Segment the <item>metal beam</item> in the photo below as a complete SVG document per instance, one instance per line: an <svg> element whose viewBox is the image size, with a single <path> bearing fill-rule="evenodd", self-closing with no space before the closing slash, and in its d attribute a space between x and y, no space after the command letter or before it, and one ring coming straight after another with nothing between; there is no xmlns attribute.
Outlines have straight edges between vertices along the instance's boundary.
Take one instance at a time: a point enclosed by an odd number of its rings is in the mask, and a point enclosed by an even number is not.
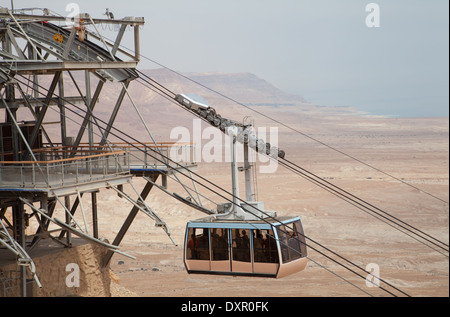
<svg viewBox="0 0 450 317"><path fill-rule="evenodd" d="M53 96L53 94L59 81L61 75L60 71L55 74L55 75L49 89L42 108L32 133L28 143L31 147L34 143L38 135L39 130L41 126L47 111L48 107Z"/></svg>
<svg viewBox="0 0 450 317"><path fill-rule="evenodd" d="M93 18L94 23L106 24L133 25L139 25L141 26L145 24L145 20L144 17L128 17L123 19L105 19ZM18 20L46 21L65 22L67 21L67 18L62 16L38 15L24 14L14 14L14 17ZM10 16L6 8L0 8L0 18L9 18ZM86 19L84 24L88 24Z"/></svg>
<svg viewBox="0 0 450 317"><path fill-rule="evenodd" d="M40 238L39 234L43 232L47 232L50 222L48 219L41 217L39 223L40 224L35 234L36 235L33 239L30 247L33 248L38 242L41 238ZM56 206L56 201L55 199L49 200L45 196L45 201L41 203L41 209L47 212L48 217L52 217ZM35 216L39 217L39 214Z"/></svg>
<svg viewBox="0 0 450 317"><path fill-rule="evenodd" d="M6 31L7 35L9 38L9 39L16 50L19 57L20 59L21 57L24 61L26 58L19 46L9 26L7 26Z"/></svg>
<svg viewBox="0 0 450 317"><path fill-rule="evenodd" d="M13 124L17 122L17 109L8 109L11 110L6 113L6 122L11 124L12 140L13 160L18 160L19 158L19 140L20 128L17 124ZM6 106L8 104L4 103L5 107Z"/></svg>
<svg viewBox="0 0 450 317"><path fill-rule="evenodd" d="M18 200L17 204L12 207L13 213L14 237L14 238L23 249L25 249L25 215L24 204ZM21 297L27 297L27 287L26 266L20 266L20 273Z"/></svg>
<svg viewBox="0 0 450 317"><path fill-rule="evenodd" d="M118 246L121 242L132 223L140 209L134 205L129 214L112 244ZM145 200L153 187L153 183L147 182L140 195L143 200ZM108 251L103 260L103 267L105 267L109 264L112 257L114 253L112 251ZM151 177L154 183L159 175L155 175Z"/></svg>
<svg viewBox="0 0 450 317"><path fill-rule="evenodd" d="M112 54L115 55L117 51L118 50L124 34L126 30L127 26L128 25L122 25L116 38L116 40L113 47L111 51Z"/></svg>
<svg viewBox="0 0 450 317"><path fill-rule="evenodd" d="M34 107L40 107L44 104L45 100L45 98L35 98L31 99L23 98L16 98L14 102L9 103L10 109L19 108L30 105ZM75 96L71 97L63 97L65 98L63 99L69 103L84 103L84 96L82 97ZM60 104L59 103L59 99L61 98L55 97L50 100L49 106L56 105ZM30 85L26 86L29 87L34 90ZM2 106L0 103L0 108L2 108Z"/></svg>
<svg viewBox="0 0 450 317"><path fill-rule="evenodd" d="M76 149L80 143L88 123L90 119L95 106L100 95L102 89L104 85L104 81L99 81L96 90L88 107L88 110L86 114L84 119L77 136L74 143L74 148L76 151ZM70 156L72 157L76 154L75 152Z"/></svg>
<svg viewBox="0 0 450 317"><path fill-rule="evenodd" d="M116 104L112 112L107 126L105 129L100 145L101 146L105 145L106 142L112 127L114 123L122 103L127 91L126 89L129 85L129 84L128 80L125 84L124 82L125 87L123 87L118 98L116 102Z"/></svg>
<svg viewBox="0 0 450 317"><path fill-rule="evenodd" d="M124 86L122 89L115 106L111 115L107 126L103 134L102 139L99 146L103 146L107 141L107 139L118 112L120 108L123 101L124 97L127 92L127 89L129 85L129 81L127 81L122 85ZM111 50L111 53L114 57L119 47L121 42L124 34L126 30L127 25L122 25L120 30L116 38L114 45Z"/></svg>
<svg viewBox="0 0 450 317"><path fill-rule="evenodd" d="M75 214L76 210L77 209L80 202L79 197L77 197L74 202L71 209L70 210L70 214L73 216ZM66 235L64 234L69 233L65 230L61 231L61 232L59 236L59 239L61 239ZM83 194L84 193L81 193L81 198ZM67 207L70 208L70 206ZM67 197L69 196L64 196ZM55 201L56 203L56 200Z"/></svg>
<svg viewBox="0 0 450 317"><path fill-rule="evenodd" d="M23 98L23 101L30 111L36 121L38 119L38 115L37 114L30 103L29 104L29 100L19 84L17 84L17 87L19 91ZM42 126L42 131L49 144L53 147L53 144L49 136L44 128Z"/></svg>
<svg viewBox="0 0 450 317"><path fill-rule="evenodd" d="M50 73L57 71L65 71L88 70L93 71L97 70L120 69L134 69L138 66L138 61L48 61L44 63L41 61L15 61L11 67L11 61L7 62L1 62L0 65L8 68L12 68L15 72L23 74L34 74L35 72L43 74Z"/></svg>
<svg viewBox="0 0 450 317"><path fill-rule="evenodd" d="M99 238L98 231L98 221L97 202L97 192L95 191L91 193L92 206L92 210L93 228L93 234L94 238Z"/></svg>
<svg viewBox="0 0 450 317"><path fill-rule="evenodd" d="M76 31L75 27L72 27L72 29L69 38L66 43L65 46L64 52L63 54L63 58L66 59L69 57L70 50L74 41L76 33Z"/></svg>

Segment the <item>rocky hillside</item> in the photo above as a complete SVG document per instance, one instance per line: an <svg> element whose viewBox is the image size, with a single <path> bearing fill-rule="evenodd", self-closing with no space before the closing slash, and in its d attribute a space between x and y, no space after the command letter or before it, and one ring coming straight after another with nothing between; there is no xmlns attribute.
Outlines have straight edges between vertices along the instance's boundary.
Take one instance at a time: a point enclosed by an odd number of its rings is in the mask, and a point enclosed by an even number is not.
<svg viewBox="0 0 450 317"><path fill-rule="evenodd" d="M250 105L256 105L260 104L276 106L283 105L296 105L305 103L305 100L299 96L289 94L277 88L265 80L260 78L253 74L249 73L191 73L181 74L186 77L183 77L165 69L159 69L155 70L147 70L143 72L163 85L171 88L171 90L177 93L203 93L215 101L219 96L206 89L201 86L202 85L240 102ZM192 79L190 82L187 78Z"/></svg>
<svg viewBox="0 0 450 317"><path fill-rule="evenodd" d="M268 82L250 73L196 73L178 74L166 69L156 69L154 70L144 70L143 73L153 80L175 93L193 93L203 97L221 114L240 121L246 116L254 115L250 112L246 113L246 109L229 99L232 99L249 106L256 107L264 106L269 107L290 106L301 107L309 107L302 97L286 93L275 87ZM191 126L194 117L160 94L151 89L147 76L142 76L130 84L129 91L134 103L138 108L147 123L156 137L166 138L170 133L171 126ZM126 96L115 123L116 128L133 135L139 135L144 129L130 99ZM121 84L107 82L104 87L94 111L99 118L107 122L119 95L121 88ZM73 119L69 123L71 133L76 133L78 127L74 121L80 121L80 117L67 112ZM67 77L65 87L76 96L76 89ZM84 74L75 74L79 81L80 86L84 87ZM93 78L91 92L95 91L97 79ZM83 109L83 105L78 105Z"/></svg>
<svg viewBox="0 0 450 317"><path fill-rule="evenodd" d="M248 117L258 126L275 125L267 117L272 117L291 125L299 124L304 128L313 123L315 118L323 119L328 116L356 114L355 110L349 108L321 107L307 103L302 97L286 93L264 80L251 73L196 73L178 74L166 69L143 70L145 75L130 84L129 91L133 101L155 137L160 140L167 140L173 127L181 126L192 127L192 119L196 118L169 100L162 94L157 92L149 84L149 78L176 93L196 94L204 98L223 116L238 121ZM128 96L126 96L116 119L114 127L135 137L146 135L145 128ZM99 118L107 122L122 88L120 83L107 82L104 86L94 112ZM69 136L75 136L79 128L80 117L69 110L65 112L69 118L67 122ZM65 77L66 96L71 95L76 96L78 92L68 76ZM73 72L80 86L84 92L84 72ZM90 91L94 92L97 84L96 78L92 75ZM41 80L42 86L49 86L51 80L50 76ZM59 135L59 129L55 124L46 128ZM55 121L59 120L59 113L55 110L51 120ZM251 109L263 112L266 116L261 116ZM81 110L70 107L78 113L84 116ZM233 101L245 104L247 108ZM81 103L78 107L86 109ZM98 134L98 128L93 132Z"/></svg>

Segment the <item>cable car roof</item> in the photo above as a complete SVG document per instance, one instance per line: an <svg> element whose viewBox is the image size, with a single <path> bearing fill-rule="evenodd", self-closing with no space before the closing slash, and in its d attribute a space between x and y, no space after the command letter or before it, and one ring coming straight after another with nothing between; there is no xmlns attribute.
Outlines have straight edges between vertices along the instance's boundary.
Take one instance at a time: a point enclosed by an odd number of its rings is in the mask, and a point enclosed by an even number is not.
<svg viewBox="0 0 450 317"><path fill-rule="evenodd" d="M300 216L281 216L276 219L254 220L249 221L235 220L218 219L214 219L214 217L207 217L189 221L187 225L188 228L224 228L247 229L270 229L274 226L279 226L283 224L288 224L296 221L300 221Z"/></svg>

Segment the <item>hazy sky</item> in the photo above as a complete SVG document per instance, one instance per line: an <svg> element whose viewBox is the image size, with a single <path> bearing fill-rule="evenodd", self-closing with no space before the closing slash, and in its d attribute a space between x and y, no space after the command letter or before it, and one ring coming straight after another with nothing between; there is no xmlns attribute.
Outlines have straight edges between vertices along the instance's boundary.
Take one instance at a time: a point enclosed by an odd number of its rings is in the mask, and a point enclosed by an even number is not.
<svg viewBox="0 0 450 317"><path fill-rule="evenodd" d="M131 16L144 17L147 23L141 32L141 54L179 72L251 72L287 92L300 95L309 101L319 105L336 106L350 106L362 111L380 115L405 116L448 116L449 110L449 14L449 0L380 0L376 1L346 0L153 0L146 1L92 0L67 1L45 0L34 1L14 0L15 8L32 7L45 7L64 15L66 5L73 2L78 4L82 12L87 12L96 17L102 17L107 7L113 12L116 18ZM372 2L379 5L380 27L369 28L366 24L366 5ZM158 67L143 59L140 69ZM1 0L1 6L10 6L10 0Z"/></svg>

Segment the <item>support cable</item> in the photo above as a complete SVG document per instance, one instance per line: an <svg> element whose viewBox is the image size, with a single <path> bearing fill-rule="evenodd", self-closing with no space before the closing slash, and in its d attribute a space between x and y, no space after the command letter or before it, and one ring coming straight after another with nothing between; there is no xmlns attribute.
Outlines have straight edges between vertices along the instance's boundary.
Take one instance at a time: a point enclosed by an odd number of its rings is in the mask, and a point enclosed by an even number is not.
<svg viewBox="0 0 450 317"><path fill-rule="evenodd" d="M387 176L397 181L413 188L423 193L448 205L449 202L405 181L397 177L359 159L319 140L274 118L269 116L238 101L200 83L176 71L142 55L140 56L172 72L177 75L194 83L220 96L264 117L284 127L316 142L330 149L355 161L370 168ZM138 70L137 71L139 74L147 78L150 77Z"/></svg>
<svg viewBox="0 0 450 317"><path fill-rule="evenodd" d="M327 188L329 188L334 191L332 188L343 192L351 201L355 201L359 205L365 204L370 207L362 206L368 209L372 208L378 211L370 210L380 216L387 219L386 217L380 214L381 213L390 217L394 219L389 221L395 222L397 225L411 232L411 229L415 230L437 242L442 244L447 247L446 249L432 241L421 236L421 238L447 251L449 246L448 244L444 242L439 240L417 228L413 226L385 211L360 198L359 198L347 191L306 170L298 165L286 159L282 159L286 164L285 166L291 165L296 167L292 170L305 172L321 182L323 182ZM400 223L397 223L394 221L398 221ZM306 175L303 172L302 175Z"/></svg>

